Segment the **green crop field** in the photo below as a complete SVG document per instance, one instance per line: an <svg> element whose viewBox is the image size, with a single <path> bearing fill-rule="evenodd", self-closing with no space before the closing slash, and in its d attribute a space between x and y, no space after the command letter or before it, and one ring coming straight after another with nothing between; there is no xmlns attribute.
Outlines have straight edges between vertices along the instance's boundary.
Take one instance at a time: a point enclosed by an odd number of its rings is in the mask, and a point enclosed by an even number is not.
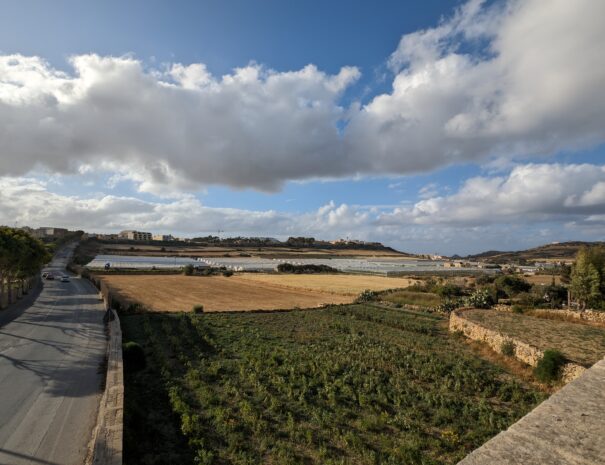
<svg viewBox="0 0 605 465"><path fill-rule="evenodd" d="M481 359L457 336L448 334L442 317L394 309L386 309L352 304L319 310L276 313L220 314L144 314L123 317L124 341L136 341L146 350L147 368L135 372L131 362L126 361L125 458L126 465L145 464L452 464L508 426L539 403L546 396L515 380L513 376Z"/></svg>

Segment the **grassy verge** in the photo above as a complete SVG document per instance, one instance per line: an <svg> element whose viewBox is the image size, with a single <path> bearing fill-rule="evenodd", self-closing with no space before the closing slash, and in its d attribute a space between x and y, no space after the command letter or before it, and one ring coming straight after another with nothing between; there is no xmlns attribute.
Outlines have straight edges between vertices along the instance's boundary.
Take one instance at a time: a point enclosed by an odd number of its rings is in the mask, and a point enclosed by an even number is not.
<svg viewBox="0 0 605 465"><path fill-rule="evenodd" d="M122 321L126 340L133 340L144 346L148 363L144 370L126 375L126 463L289 464L453 464L534 407L544 396L473 354L465 342L447 333L444 320L423 314L359 305L350 305L311 311L246 314L150 314L125 316ZM171 456L155 462L147 461L156 450ZM183 447L183 435L189 445Z"/></svg>

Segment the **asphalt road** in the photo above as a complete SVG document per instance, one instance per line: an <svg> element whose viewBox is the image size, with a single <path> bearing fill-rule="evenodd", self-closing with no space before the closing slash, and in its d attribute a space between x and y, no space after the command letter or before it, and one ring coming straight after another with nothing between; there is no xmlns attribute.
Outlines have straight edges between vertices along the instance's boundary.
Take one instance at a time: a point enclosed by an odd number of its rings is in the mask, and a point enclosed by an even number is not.
<svg viewBox="0 0 605 465"><path fill-rule="evenodd" d="M0 465L36 464L83 465L99 405L103 370L101 366L104 358L106 343L103 321L103 307L93 286L85 280L73 277L69 283L62 283L58 280L44 282L43 289L35 291L17 304L0 312ZM64 267L71 249L61 251L47 269L59 274L66 274Z"/></svg>

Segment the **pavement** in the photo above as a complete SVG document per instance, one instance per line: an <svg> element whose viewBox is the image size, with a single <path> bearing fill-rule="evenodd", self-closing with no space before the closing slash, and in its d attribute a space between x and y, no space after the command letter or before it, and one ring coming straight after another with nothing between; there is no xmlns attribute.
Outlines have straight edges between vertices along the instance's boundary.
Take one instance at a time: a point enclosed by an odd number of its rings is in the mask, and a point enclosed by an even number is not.
<svg viewBox="0 0 605 465"><path fill-rule="evenodd" d="M70 275L70 282L64 283L57 279L51 281L43 280L43 287L33 290L19 302L0 312L0 465L82 465L86 457L97 415L102 388L106 339L103 321L104 309L96 290L88 281L72 276L64 268L73 249L72 245L59 252L46 270L58 275Z"/></svg>

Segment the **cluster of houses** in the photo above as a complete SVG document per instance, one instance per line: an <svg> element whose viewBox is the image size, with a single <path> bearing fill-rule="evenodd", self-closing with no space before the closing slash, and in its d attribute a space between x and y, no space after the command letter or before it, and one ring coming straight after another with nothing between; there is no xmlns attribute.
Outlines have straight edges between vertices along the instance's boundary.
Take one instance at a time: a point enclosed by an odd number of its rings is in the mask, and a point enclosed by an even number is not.
<svg viewBox="0 0 605 465"><path fill-rule="evenodd" d="M52 239L65 237L69 233L68 229L62 228L51 227L47 227L31 228L27 226L18 229L20 229L28 233L32 236L38 239Z"/></svg>

